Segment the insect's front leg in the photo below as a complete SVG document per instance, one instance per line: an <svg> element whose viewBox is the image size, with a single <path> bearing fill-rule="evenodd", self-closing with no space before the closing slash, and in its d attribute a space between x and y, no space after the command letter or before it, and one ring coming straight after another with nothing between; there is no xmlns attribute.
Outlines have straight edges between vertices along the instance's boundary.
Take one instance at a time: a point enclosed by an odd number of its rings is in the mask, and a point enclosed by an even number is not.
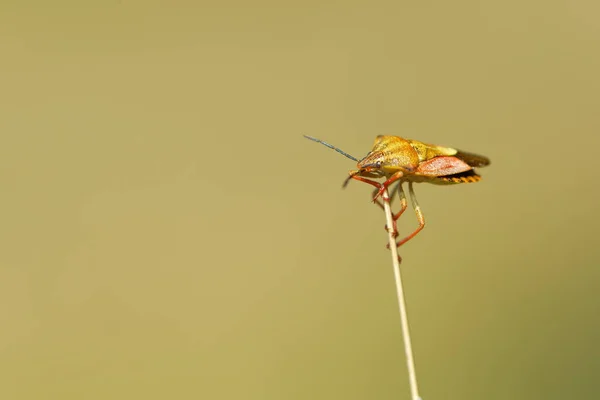
<svg viewBox="0 0 600 400"><path fill-rule="evenodd" d="M400 201L400 210L395 214L393 214L393 229L394 237L397 237L399 233L397 227L397 221L407 208L407 202L405 194L402 185L402 181L397 187L399 195ZM382 202L378 199L376 199L376 204L379 205L385 212L385 208ZM396 191L392 191L391 195L389 197L390 205ZM380 189L375 189L372 196L375 196ZM385 230L388 231L388 227L386 223ZM389 248L389 243L387 247Z"/></svg>
<svg viewBox="0 0 600 400"><path fill-rule="evenodd" d="M375 202L381 209L385 211L384 205L382 201L378 198L377 198ZM389 194L390 203L392 202L395 194L395 191L392 191L390 195ZM376 188L372 193L372 198L379 192L379 188ZM400 193L401 191L403 196L403 194L402 190L400 187ZM400 214L403 212L401 211L399 214Z"/></svg>
<svg viewBox="0 0 600 400"><path fill-rule="evenodd" d="M393 225L393 232L394 238L397 238L399 234L397 228L396 224L396 220L394 218ZM377 199L374 202L384 211L385 211L385 207L381 200ZM372 196L374 196L378 193L379 189L377 187L373 192ZM393 193L391 194L389 198L390 205L393 198ZM388 227L386 223L385 228L384 228L386 232L388 231Z"/></svg>
<svg viewBox="0 0 600 400"><path fill-rule="evenodd" d="M385 211L385 208L383 203L378 199L376 199L375 202L381 209ZM379 189L380 188L375 188L372 194L372 198L373 197L378 193ZM391 202L391 197L390 200Z"/></svg>
<svg viewBox="0 0 600 400"><path fill-rule="evenodd" d="M356 175L350 175L348 179L352 179L367 183L377 188L377 192L381 191L381 188L383 184L378 182L355 174Z"/></svg>
<svg viewBox="0 0 600 400"><path fill-rule="evenodd" d="M402 185L402 181L398 186L398 190L400 201L400 209L397 213L393 215L393 228L395 233L395 237L398 237L397 221L407 208L407 202L405 194ZM386 228L387 230L387 225Z"/></svg>
<svg viewBox="0 0 600 400"><path fill-rule="evenodd" d="M404 175L403 170L402 172L401 170L396 172L392 175L384 182L381 184L379 184L379 189L376 195L374 196L373 201L375 202L378 198L378 197L382 196L384 191L392 184L403 177Z"/></svg>
<svg viewBox="0 0 600 400"><path fill-rule="evenodd" d="M405 204L406 200L402 189L402 185L400 184L398 185L399 193L401 196L401 201L402 207L400 211L396 214L391 215L393 228L390 233L387 223L385 226L385 230L393 235L393 240L397 237L399 233L397 229L396 221L406 208ZM382 197L384 204L384 211L386 204L391 214L391 202L394 194L394 191L390 196L389 192L384 192ZM398 253L397 258L399 265L402 261L401 257ZM390 246L388 242L387 247L390 250Z"/></svg>

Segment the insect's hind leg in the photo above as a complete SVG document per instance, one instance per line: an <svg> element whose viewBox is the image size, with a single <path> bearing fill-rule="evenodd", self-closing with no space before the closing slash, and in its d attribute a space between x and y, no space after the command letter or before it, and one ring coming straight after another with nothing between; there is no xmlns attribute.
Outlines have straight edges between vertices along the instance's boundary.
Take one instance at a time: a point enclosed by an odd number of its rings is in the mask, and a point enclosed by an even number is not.
<svg viewBox="0 0 600 400"><path fill-rule="evenodd" d="M413 183L409 181L408 186L409 190L409 194L413 208L415 211L419 225L416 230L406 237L396 243L396 246L399 247L407 242L413 238L424 228L425 224L425 220L422 212L416 198L413 188Z"/></svg>

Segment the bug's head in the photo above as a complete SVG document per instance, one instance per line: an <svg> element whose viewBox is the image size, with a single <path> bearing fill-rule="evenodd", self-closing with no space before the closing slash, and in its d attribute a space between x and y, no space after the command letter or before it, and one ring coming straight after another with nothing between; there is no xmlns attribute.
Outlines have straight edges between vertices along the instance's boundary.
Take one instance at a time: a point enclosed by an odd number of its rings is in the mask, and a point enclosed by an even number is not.
<svg viewBox="0 0 600 400"><path fill-rule="evenodd" d="M343 187L346 187L349 182L353 177L358 175L371 178L377 178L381 177L385 175L385 171L383 169L385 162L383 154L376 152L371 152L364 158L357 163L358 170L350 171L349 175L343 183Z"/></svg>
<svg viewBox="0 0 600 400"><path fill-rule="evenodd" d="M381 152L377 151L375 152L371 152L365 157L362 160L358 161L357 166L360 171L367 174L372 173L379 173L376 175L380 176L382 172L382 168L385 164L385 155Z"/></svg>

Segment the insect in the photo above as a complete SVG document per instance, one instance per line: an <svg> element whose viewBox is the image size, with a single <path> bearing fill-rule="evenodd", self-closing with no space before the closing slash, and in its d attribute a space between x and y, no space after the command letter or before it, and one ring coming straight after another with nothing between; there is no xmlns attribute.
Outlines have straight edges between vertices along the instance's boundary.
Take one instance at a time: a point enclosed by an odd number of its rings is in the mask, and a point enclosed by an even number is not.
<svg viewBox="0 0 600 400"><path fill-rule="evenodd" d="M319 139L305 135L307 139L320 143L357 162L357 170L351 171L343 184L344 188L352 179L367 183L375 187L373 194L373 201L383 208L383 204L379 201L379 197L387 190L389 186L397 182L401 206L399 212L393 215L394 224L393 228L394 236L398 236L396 222L407 208L407 202L403 187L403 183L407 182L409 194L419 225L416 230L406 237L396 242L398 247L415 237L425 226L424 216L418 204L413 188L413 182L424 182L441 185L445 185L478 182L481 178L473 168L486 166L490 164L489 158L461 151L453 148L439 146L394 136L380 135L376 137L372 150L363 158L359 160L338 148ZM378 178L387 178L381 183L374 180Z"/></svg>

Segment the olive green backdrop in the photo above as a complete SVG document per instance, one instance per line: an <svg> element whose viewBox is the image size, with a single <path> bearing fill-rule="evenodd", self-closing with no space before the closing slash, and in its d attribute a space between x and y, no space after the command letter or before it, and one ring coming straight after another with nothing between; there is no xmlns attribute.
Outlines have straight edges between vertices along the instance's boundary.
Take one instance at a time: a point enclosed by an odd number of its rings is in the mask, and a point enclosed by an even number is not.
<svg viewBox="0 0 600 400"><path fill-rule="evenodd" d="M445 187L418 184L416 190L429 225L401 250L417 367L423 399L593 399L600 392L600 271L598 188L600 57L599 4L581 1L285 2L107 1L4 2L0 8L0 399L409 399L409 393L383 214L369 202L370 187L353 181L344 192L339 187L354 162L301 137L305 134L320 137L359 157L368 153L376 134L393 134L483 154L492 159L479 184ZM399 225L404 232L416 227L415 215L409 212Z"/></svg>

